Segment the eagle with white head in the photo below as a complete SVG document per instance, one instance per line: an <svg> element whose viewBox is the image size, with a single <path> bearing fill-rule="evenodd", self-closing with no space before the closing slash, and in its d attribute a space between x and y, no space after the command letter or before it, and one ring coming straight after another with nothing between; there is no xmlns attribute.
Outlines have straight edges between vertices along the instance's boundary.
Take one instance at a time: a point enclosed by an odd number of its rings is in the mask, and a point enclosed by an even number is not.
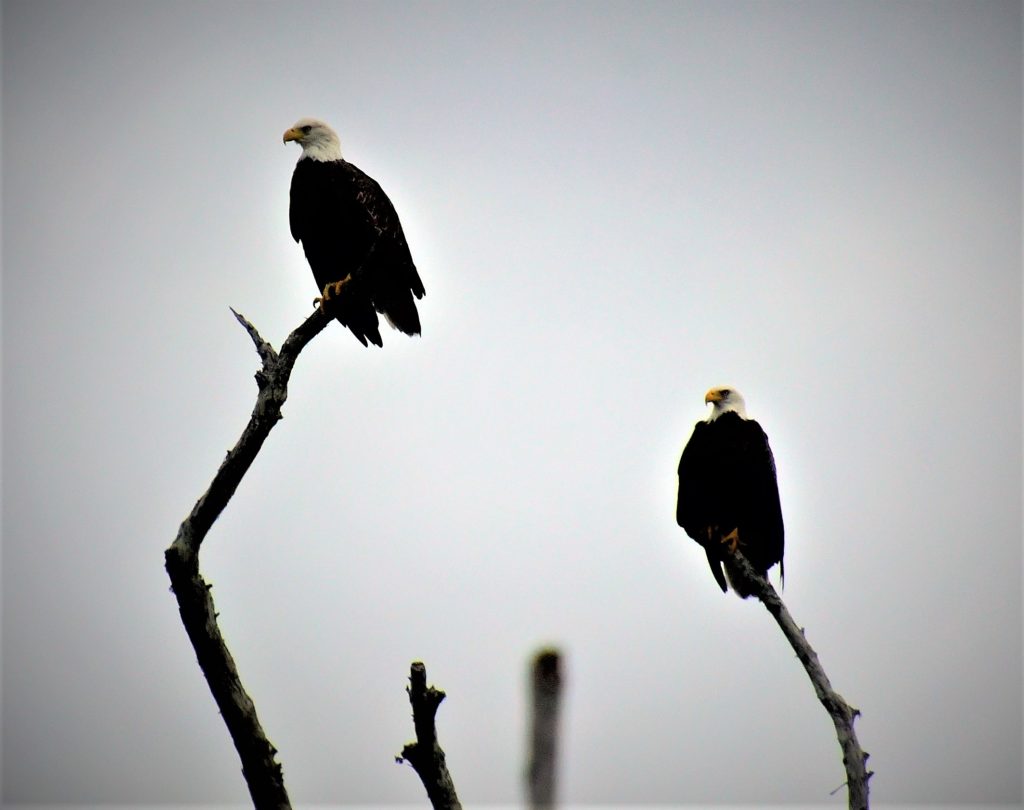
<svg viewBox="0 0 1024 810"><path fill-rule="evenodd" d="M382 314L394 328L410 336L422 333L416 302L426 293L414 263L399 218L393 204L377 182L342 157L339 137L329 125L316 119L302 118L283 134L284 143L295 141L303 148L291 181L289 218L292 237L301 244L321 295L315 301L349 329L365 347L368 341L382 347L378 315Z"/></svg>
<svg viewBox="0 0 1024 810"><path fill-rule="evenodd" d="M717 387L708 391L704 401L713 407L707 418L697 423L680 459L678 473L677 523L704 548L713 575L724 593L730 584L739 596L745 598L752 594L741 574L734 570L722 547L738 548L760 574L766 576L769 568L778 563L783 578L784 528L774 459L766 434L757 422L747 417L744 398L734 387Z"/></svg>

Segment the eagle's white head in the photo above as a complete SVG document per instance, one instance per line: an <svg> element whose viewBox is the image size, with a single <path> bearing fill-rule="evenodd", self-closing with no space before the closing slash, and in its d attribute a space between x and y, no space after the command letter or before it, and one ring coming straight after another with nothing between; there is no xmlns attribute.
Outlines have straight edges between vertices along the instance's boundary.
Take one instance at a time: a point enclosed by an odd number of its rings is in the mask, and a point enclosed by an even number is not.
<svg viewBox="0 0 1024 810"><path fill-rule="evenodd" d="M340 141L336 132L328 125L322 121L310 118L302 118L284 133L283 139L284 143L291 141L299 143L303 150L302 158L308 158L318 161L333 161L341 159Z"/></svg>
<svg viewBox="0 0 1024 810"><path fill-rule="evenodd" d="M726 412L735 412L742 418L747 419L744 397L735 388L727 386L711 388L705 395L705 403L712 403L712 411L707 418L707 422L712 422Z"/></svg>

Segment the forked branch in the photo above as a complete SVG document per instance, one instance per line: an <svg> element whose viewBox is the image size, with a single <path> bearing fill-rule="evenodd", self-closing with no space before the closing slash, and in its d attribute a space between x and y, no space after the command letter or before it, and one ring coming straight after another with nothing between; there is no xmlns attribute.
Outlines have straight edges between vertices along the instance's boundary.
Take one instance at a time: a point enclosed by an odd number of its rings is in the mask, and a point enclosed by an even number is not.
<svg viewBox="0 0 1024 810"><path fill-rule="evenodd" d="M869 810L869 791L868 782L873 773L867 769L866 764L869 755L861 749L854 728L854 720L861 712L848 704L833 688L819 661L816 653L806 639L803 631L793 620L781 598L766 578L758 574L751 564L741 552L729 550L727 546L723 547L748 582L751 592L758 597L779 625L808 674L818 698L832 719L841 749L847 777L848 803L850 810Z"/></svg>
<svg viewBox="0 0 1024 810"><path fill-rule="evenodd" d="M396 762L408 762L419 776L434 810L462 810L450 773L447 768L445 754L437 739L435 718L438 707L446 696L444 692L432 686L428 687L425 666L422 662L412 662L410 672L410 683L407 689L412 707L416 741L405 745L400 756L396 757Z"/></svg>
<svg viewBox="0 0 1024 810"><path fill-rule="evenodd" d="M200 547L207 533L234 493L281 414L281 408L287 397L287 383L299 353L332 319L318 309L290 334L277 353L248 320L232 310L253 341L263 364L256 376L258 392L252 415L239 440L227 454L211 483L180 526L175 540L165 552L165 564L185 628L197 655L197 659L241 759L243 773L255 807L261 810L282 810L290 807L280 765L275 760L276 750L266 737L259 722L253 702L243 688L234 662L217 624L217 615L209 586L200 575L198 559Z"/></svg>

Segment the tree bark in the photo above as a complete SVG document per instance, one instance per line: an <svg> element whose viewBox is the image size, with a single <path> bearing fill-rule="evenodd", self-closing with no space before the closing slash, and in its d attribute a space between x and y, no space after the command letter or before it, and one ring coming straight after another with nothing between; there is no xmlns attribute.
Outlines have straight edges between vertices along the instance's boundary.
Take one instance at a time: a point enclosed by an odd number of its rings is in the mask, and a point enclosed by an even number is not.
<svg viewBox="0 0 1024 810"><path fill-rule="evenodd" d="M861 713L852 707L833 689L816 653L806 639L804 632L793 620L781 598L767 579L759 574L741 552L729 550L727 546L723 546L746 580L753 595L757 596L779 625L811 680L815 693L833 721L842 752L843 763L847 774L848 806L851 810L869 810L869 791L868 782L873 773L867 769L866 764L869 755L861 749L854 728L854 720Z"/></svg>
<svg viewBox="0 0 1024 810"><path fill-rule="evenodd" d="M461 810L461 805L457 796L452 778L447 768L445 754L437 739L435 719L437 709L446 696L444 692L432 686L428 687L425 666L422 662L412 662L410 672L410 684L407 689L412 707L416 741L405 745L400 756L396 757L396 762L408 762L419 776L434 810Z"/></svg>
<svg viewBox="0 0 1024 810"><path fill-rule="evenodd" d="M296 359L304 346L325 328L331 318L318 309L288 336L279 353L275 352L247 319L231 310L253 340L263 366L256 374L258 393L253 413L239 440L227 454L209 487L198 500L179 528L176 538L165 552L165 564L183 623L197 655L197 659L241 759L243 774L255 807L261 810L283 810L290 807L281 767L275 760L276 750L267 738L258 720L254 704L242 686L235 664L217 624L217 615L209 586L199 573L199 549L207 533L232 496L277 421L282 418L281 408L287 397L287 384Z"/></svg>

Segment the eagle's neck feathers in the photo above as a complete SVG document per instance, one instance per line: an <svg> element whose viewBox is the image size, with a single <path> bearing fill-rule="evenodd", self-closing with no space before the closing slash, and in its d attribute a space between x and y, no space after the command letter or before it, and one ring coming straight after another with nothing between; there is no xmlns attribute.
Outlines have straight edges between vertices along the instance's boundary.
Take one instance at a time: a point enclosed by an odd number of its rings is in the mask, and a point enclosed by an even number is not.
<svg viewBox="0 0 1024 810"><path fill-rule="evenodd" d="M745 404L741 399L733 398L732 401L713 402L713 408L706 420L710 424L726 413L734 413L740 418L745 420L748 419L745 408Z"/></svg>
<svg viewBox="0 0 1024 810"><path fill-rule="evenodd" d="M340 144L336 138L320 138L316 140L303 145L303 152L300 159L310 159L319 162L328 162L340 160L342 159Z"/></svg>

